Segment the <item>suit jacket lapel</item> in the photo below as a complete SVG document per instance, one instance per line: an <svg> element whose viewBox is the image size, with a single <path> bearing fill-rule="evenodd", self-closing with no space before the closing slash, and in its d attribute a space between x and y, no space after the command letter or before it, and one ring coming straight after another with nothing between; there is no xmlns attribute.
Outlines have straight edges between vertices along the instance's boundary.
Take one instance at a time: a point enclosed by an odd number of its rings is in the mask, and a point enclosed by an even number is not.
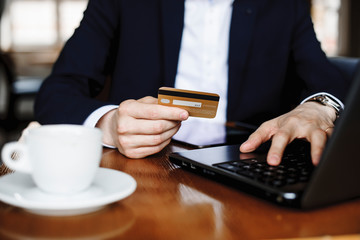
<svg viewBox="0 0 360 240"><path fill-rule="evenodd" d="M181 41L184 22L184 0L162 0L161 6L162 22L163 39L164 61L164 84L167 86L172 86L174 83L177 70L178 60Z"/></svg>

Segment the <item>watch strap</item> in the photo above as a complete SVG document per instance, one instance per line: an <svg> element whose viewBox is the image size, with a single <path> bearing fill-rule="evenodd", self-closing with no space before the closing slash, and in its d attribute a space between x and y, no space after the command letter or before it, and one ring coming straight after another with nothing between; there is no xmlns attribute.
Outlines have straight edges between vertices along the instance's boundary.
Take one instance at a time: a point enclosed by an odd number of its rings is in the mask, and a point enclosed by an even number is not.
<svg viewBox="0 0 360 240"><path fill-rule="evenodd" d="M311 96L303 101L303 103L306 102L312 101L317 102L325 106L327 106L332 107L335 111L337 117L339 117L339 116L343 109L343 106L341 102L339 102L339 100L332 96L333 95L323 93L319 93Z"/></svg>

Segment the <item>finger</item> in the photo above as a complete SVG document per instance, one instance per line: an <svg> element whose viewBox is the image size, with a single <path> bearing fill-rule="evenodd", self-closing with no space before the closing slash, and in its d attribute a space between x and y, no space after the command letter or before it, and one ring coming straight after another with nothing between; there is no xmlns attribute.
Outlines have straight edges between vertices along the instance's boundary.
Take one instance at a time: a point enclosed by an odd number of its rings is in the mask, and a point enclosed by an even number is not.
<svg viewBox="0 0 360 240"><path fill-rule="evenodd" d="M291 141L291 136L290 132L282 130L281 130L273 136L272 141L270 148L268 152L267 159L268 164L272 165L276 165L280 164L284 151L286 147Z"/></svg>
<svg viewBox="0 0 360 240"><path fill-rule="evenodd" d="M313 130L310 136L311 152L311 158L314 165L318 165L319 161L320 163L321 156L325 147L326 143L327 137L326 133L322 130L320 129L316 129L318 130Z"/></svg>
<svg viewBox="0 0 360 240"><path fill-rule="evenodd" d="M270 128L271 122L267 123L265 123L260 126L256 131L249 136L248 140L243 143L240 147L240 151L245 153L247 152L251 152L255 150L263 143L267 141L271 138L273 130L273 129L271 126Z"/></svg>
<svg viewBox="0 0 360 240"><path fill-rule="evenodd" d="M150 96L145 96L147 97L144 97L140 99L137 100L141 103L150 104L156 104L158 103L158 99Z"/></svg>
<svg viewBox="0 0 360 240"><path fill-rule="evenodd" d="M159 120L154 120L134 119L129 119L132 121L121 120L119 123L118 131L117 131L119 135L128 135L132 134L139 135L151 135L160 134L169 130L179 125L180 123L179 121Z"/></svg>
<svg viewBox="0 0 360 240"><path fill-rule="evenodd" d="M138 102L146 104L158 104L158 99L150 96L145 96L147 97L144 97L138 100ZM183 110L179 108L176 108L183 112L185 111L186 112L188 111ZM188 118L186 116L186 119L182 119L185 120ZM173 108L175 107L170 107Z"/></svg>
<svg viewBox="0 0 360 240"><path fill-rule="evenodd" d="M167 120L175 120L180 121L188 119L189 113L185 110L180 108L163 106L162 105L154 104L143 103L138 101L132 100L122 102L119 106L118 110L120 116L130 116L134 118L141 119L149 119L158 120L162 119Z"/></svg>
<svg viewBox="0 0 360 240"><path fill-rule="evenodd" d="M332 135L334 128L335 127L329 127L325 129L325 132L328 138L329 137Z"/></svg>
<svg viewBox="0 0 360 240"><path fill-rule="evenodd" d="M143 158L153 154L155 154L159 152L164 148L170 143L171 139L170 139L157 146L148 146L135 148L124 150L126 151L120 151L121 153L130 158Z"/></svg>
<svg viewBox="0 0 360 240"><path fill-rule="evenodd" d="M180 127L180 123L179 125L160 134L152 135L119 135L118 138L119 143L122 149L127 150L125 149L130 149L148 146L154 146L161 145L162 143L167 141L172 138L173 135L177 132Z"/></svg>
<svg viewBox="0 0 360 240"><path fill-rule="evenodd" d="M250 135L248 139L243 143L242 143L240 147L240 151L245 153L254 151L255 150L260 146L263 141L262 142L261 134L257 133L259 132L254 132L254 133Z"/></svg>

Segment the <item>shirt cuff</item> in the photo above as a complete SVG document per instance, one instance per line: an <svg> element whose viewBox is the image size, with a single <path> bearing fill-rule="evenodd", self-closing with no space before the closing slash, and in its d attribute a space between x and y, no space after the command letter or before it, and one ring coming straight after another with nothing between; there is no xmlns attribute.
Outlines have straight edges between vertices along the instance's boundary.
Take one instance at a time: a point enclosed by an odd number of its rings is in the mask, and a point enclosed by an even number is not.
<svg viewBox="0 0 360 240"><path fill-rule="evenodd" d="M95 127L97 123L100 119L103 116L108 112L114 109L118 108L118 105L107 105L97 109L88 116L84 122L83 125L89 127ZM114 146L108 145L103 143L104 148L105 147L112 148L117 148Z"/></svg>
<svg viewBox="0 0 360 240"><path fill-rule="evenodd" d="M326 95L333 99L335 101L341 106L342 110L344 110L344 106L345 107L343 103L337 98L331 94L324 92L318 92L320 93L316 93L304 99L301 103L302 104L306 102L308 100L318 95Z"/></svg>

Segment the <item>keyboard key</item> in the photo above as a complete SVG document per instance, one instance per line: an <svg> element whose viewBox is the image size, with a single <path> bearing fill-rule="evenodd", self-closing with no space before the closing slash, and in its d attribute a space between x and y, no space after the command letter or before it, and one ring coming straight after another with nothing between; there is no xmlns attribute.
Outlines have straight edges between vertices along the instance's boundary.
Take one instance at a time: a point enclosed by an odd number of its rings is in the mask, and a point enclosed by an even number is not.
<svg viewBox="0 0 360 240"><path fill-rule="evenodd" d="M272 183L274 186L279 187L285 185L285 181L279 180L273 180Z"/></svg>
<svg viewBox="0 0 360 240"><path fill-rule="evenodd" d="M256 178L257 175L253 172L249 171L247 171L241 170L243 171L239 170L241 171L236 172L243 176L244 176L254 179L252 178Z"/></svg>
<svg viewBox="0 0 360 240"><path fill-rule="evenodd" d="M222 168L223 168L232 172L235 172L239 170L239 168L231 164L230 164L224 163L226 164L217 165Z"/></svg>
<svg viewBox="0 0 360 240"><path fill-rule="evenodd" d="M285 155L280 165L276 166L271 166L266 163L266 161L253 158L252 159L240 160L236 161L217 164L215 165L221 168L243 176L251 179L255 179L267 185L275 187L281 187L288 184L295 184L299 182L304 182L308 181L312 172L314 167L308 158L306 162L306 154L297 154L299 155L293 153Z"/></svg>

